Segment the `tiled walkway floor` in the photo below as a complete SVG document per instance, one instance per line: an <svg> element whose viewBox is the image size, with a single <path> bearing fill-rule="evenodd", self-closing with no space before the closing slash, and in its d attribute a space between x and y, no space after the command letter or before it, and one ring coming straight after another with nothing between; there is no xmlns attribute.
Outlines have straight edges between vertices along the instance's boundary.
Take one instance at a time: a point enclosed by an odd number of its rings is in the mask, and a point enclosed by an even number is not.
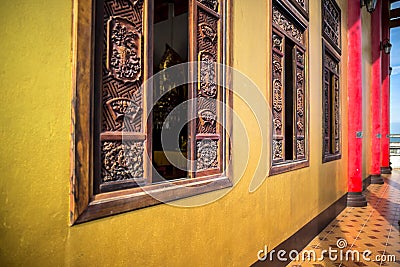
<svg viewBox="0 0 400 267"><path fill-rule="evenodd" d="M347 208L333 221L301 252L299 261L295 261L287 265L292 267L297 266L340 266L344 267L371 266L400 266L400 238L399 231L400 209L400 170L395 170L392 175L386 175L385 184L381 185L370 185L364 193L368 201L368 206L361 208ZM302 261L303 255L307 255L306 250L311 251L315 251L316 259L314 262L312 253L311 261L306 258ZM320 260L323 249L328 251L324 253L324 259ZM331 248L331 259L329 259L329 248ZM352 249L352 253L348 252L346 258L346 252ZM372 252L369 257L367 250ZM357 259L357 250L359 253L359 259ZM366 253L364 258L362 252Z"/></svg>

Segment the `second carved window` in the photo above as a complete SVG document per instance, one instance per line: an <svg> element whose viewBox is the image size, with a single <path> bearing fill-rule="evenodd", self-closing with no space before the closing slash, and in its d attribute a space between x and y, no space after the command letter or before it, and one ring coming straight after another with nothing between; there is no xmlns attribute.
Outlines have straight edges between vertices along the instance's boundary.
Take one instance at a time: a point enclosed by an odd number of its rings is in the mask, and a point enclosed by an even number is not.
<svg viewBox="0 0 400 267"><path fill-rule="evenodd" d="M322 120L323 130L323 144L322 161L327 162L341 158L340 129L340 64L341 42L341 12L339 7L334 0L322 0L322 43L323 73L322 96L323 122Z"/></svg>
<svg viewBox="0 0 400 267"><path fill-rule="evenodd" d="M308 166L308 142L307 138L308 132L307 111L306 72L307 30L308 21L300 15L296 16L296 12L290 12L294 8L289 1L274 1L273 5L272 48L272 102L273 128L272 151L272 165L271 174L275 174L303 167Z"/></svg>

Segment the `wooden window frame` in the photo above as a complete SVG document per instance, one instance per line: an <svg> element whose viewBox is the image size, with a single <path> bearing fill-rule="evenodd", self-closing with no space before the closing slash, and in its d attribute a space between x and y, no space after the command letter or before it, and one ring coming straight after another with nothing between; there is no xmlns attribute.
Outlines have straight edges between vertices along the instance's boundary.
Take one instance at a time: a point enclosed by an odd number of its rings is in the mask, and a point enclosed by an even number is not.
<svg viewBox="0 0 400 267"><path fill-rule="evenodd" d="M340 77L341 71L341 24L341 10L335 0L321 0L321 5L322 13L321 20L322 42L322 127L322 162L324 163L336 160L341 159L341 123L340 125L341 117L341 81ZM338 82L338 88L334 88L333 81L326 77L327 73L331 76L337 76ZM332 97L333 91L337 91L336 98ZM332 120L333 112L336 119L334 123ZM334 152L332 149L333 145L335 148ZM335 132L333 137L332 132ZM333 111L334 108L336 112Z"/></svg>
<svg viewBox="0 0 400 267"><path fill-rule="evenodd" d="M309 124L308 63L308 0L306 5L307 9L302 12L298 5L294 5L292 0L273 0L272 3L273 8L272 15L273 22L271 26L272 38L272 47L271 60L272 64L271 95L271 105L273 113L273 121L272 125L273 133L271 147L271 164L270 175L274 175L307 167L309 166ZM284 153L284 145L285 135L281 129L284 129L284 119L285 105L284 92L286 72L284 64L285 60L285 55L283 50L276 49L274 42L276 36L282 40L281 46L285 46L285 38L289 38L295 45L295 50L300 52L301 60L299 61L297 52L294 55L294 62L292 68L294 72L293 90L295 95L293 98L293 135L293 159L286 160ZM295 29L302 33L302 38L296 40L293 34L285 33L284 24L279 24L280 18L276 20L274 12L276 8L285 19L295 27L289 27L290 30ZM302 89L301 103L302 115L299 117L298 109L299 103L298 89ZM298 87L298 70L300 67L302 86ZM296 146L299 141L303 141L300 149ZM280 99L281 105L276 106L276 99ZM280 82L281 86L276 87L276 80ZM297 126L300 121L301 132ZM279 60L275 60L274 55L278 56ZM278 87L278 94L275 92ZM278 150L282 150L280 155ZM276 73L277 69L279 73Z"/></svg>
<svg viewBox="0 0 400 267"><path fill-rule="evenodd" d="M341 112L340 97L341 99L340 80L340 56L332 46L324 40L322 40L322 60L323 64L322 85L322 114L323 112L322 123L323 128L322 135L322 139L323 143L322 148L322 162L324 163L336 160L341 159L341 123L340 125ZM331 78L336 76L337 78L338 89L334 87L334 83ZM336 71L329 66L333 64L336 64ZM332 152L332 146L336 147L334 152ZM334 97L335 90L338 94ZM334 141L336 145L332 145ZM328 72L329 77L326 77ZM333 113L336 117L333 118ZM333 134L335 135L333 139L332 133ZM331 64L327 61L333 62ZM334 108L336 112L333 111Z"/></svg>
<svg viewBox="0 0 400 267"><path fill-rule="evenodd" d="M71 166L70 189L70 225L76 224L108 216L196 195L226 188L233 185L230 178L232 172L231 165L226 163L232 158L229 144L232 140L232 115L226 110L224 129L227 129L221 137L224 141L220 149L222 154L224 170L220 173L206 176L175 180L158 184L145 185L145 188L139 187L97 194L94 193L94 176L96 172L94 168L94 127L94 122L95 74L95 50L94 42L95 38L94 25L95 0L74 0L73 13L73 36L72 53L73 59L71 131ZM231 43L231 24L230 19L231 5L230 0L219 1L223 13L220 31L225 41L223 48L223 63L230 65L231 61L230 49ZM148 29L152 22L150 15L145 11L143 22L143 35L149 34ZM225 96L226 104L232 107L232 93L226 89ZM229 89L231 80L225 70L223 74L224 84ZM144 56L150 58L152 54L151 48L144 50ZM146 10L151 10L151 1L145 0ZM144 80L152 75L145 69ZM149 95L144 95L143 99L150 103ZM197 0L190 0L189 5L196 5ZM149 169L143 170L148 173Z"/></svg>

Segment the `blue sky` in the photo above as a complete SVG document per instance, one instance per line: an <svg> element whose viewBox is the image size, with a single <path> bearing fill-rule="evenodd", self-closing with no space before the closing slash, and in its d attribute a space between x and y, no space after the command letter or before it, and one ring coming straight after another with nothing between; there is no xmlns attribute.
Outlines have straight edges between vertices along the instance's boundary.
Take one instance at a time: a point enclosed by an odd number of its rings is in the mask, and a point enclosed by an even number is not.
<svg viewBox="0 0 400 267"><path fill-rule="evenodd" d="M392 70L392 74L390 78L391 100L390 106L391 122L396 122L400 123L400 83L400 27L391 30L391 36L390 41L393 45L390 55L390 58Z"/></svg>
<svg viewBox="0 0 400 267"><path fill-rule="evenodd" d="M391 88L390 97L390 108L391 124L400 124L400 27L391 29L390 41L393 46L390 54L390 58L392 70L392 74L390 78L390 90ZM392 4L391 8L400 8L400 2ZM394 130L395 127L390 127Z"/></svg>

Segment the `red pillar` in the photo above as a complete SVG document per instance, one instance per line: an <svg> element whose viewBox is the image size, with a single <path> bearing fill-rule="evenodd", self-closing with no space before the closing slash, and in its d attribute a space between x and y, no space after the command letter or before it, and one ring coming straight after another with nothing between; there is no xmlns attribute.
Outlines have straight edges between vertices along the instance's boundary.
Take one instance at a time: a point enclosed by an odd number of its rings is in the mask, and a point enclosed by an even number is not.
<svg viewBox="0 0 400 267"><path fill-rule="evenodd" d="M371 183L376 184L383 184L383 180L380 174L381 154L381 81L382 83L381 74L382 69L381 60L381 51L380 46L382 38L382 0L378 0L375 11L371 15L371 52L372 60L370 97L371 101L370 105L371 117L370 126L371 124L371 165L369 170L371 177Z"/></svg>
<svg viewBox="0 0 400 267"><path fill-rule="evenodd" d="M390 85L389 75L390 57L388 54L382 53L382 85L381 96L382 100L381 102L382 106L381 121L381 131L382 135L381 142L381 174L390 174L391 172L389 163L390 155L389 141L390 127L390 90L389 83ZM389 20L389 13L390 5L388 0L383 0L382 5L382 40L389 39L390 35Z"/></svg>
<svg viewBox="0 0 400 267"><path fill-rule="evenodd" d="M362 35L361 14L360 1L348 1L348 193L347 206L365 206L366 202L365 198L362 194L362 108L362 63L361 59L362 55Z"/></svg>

